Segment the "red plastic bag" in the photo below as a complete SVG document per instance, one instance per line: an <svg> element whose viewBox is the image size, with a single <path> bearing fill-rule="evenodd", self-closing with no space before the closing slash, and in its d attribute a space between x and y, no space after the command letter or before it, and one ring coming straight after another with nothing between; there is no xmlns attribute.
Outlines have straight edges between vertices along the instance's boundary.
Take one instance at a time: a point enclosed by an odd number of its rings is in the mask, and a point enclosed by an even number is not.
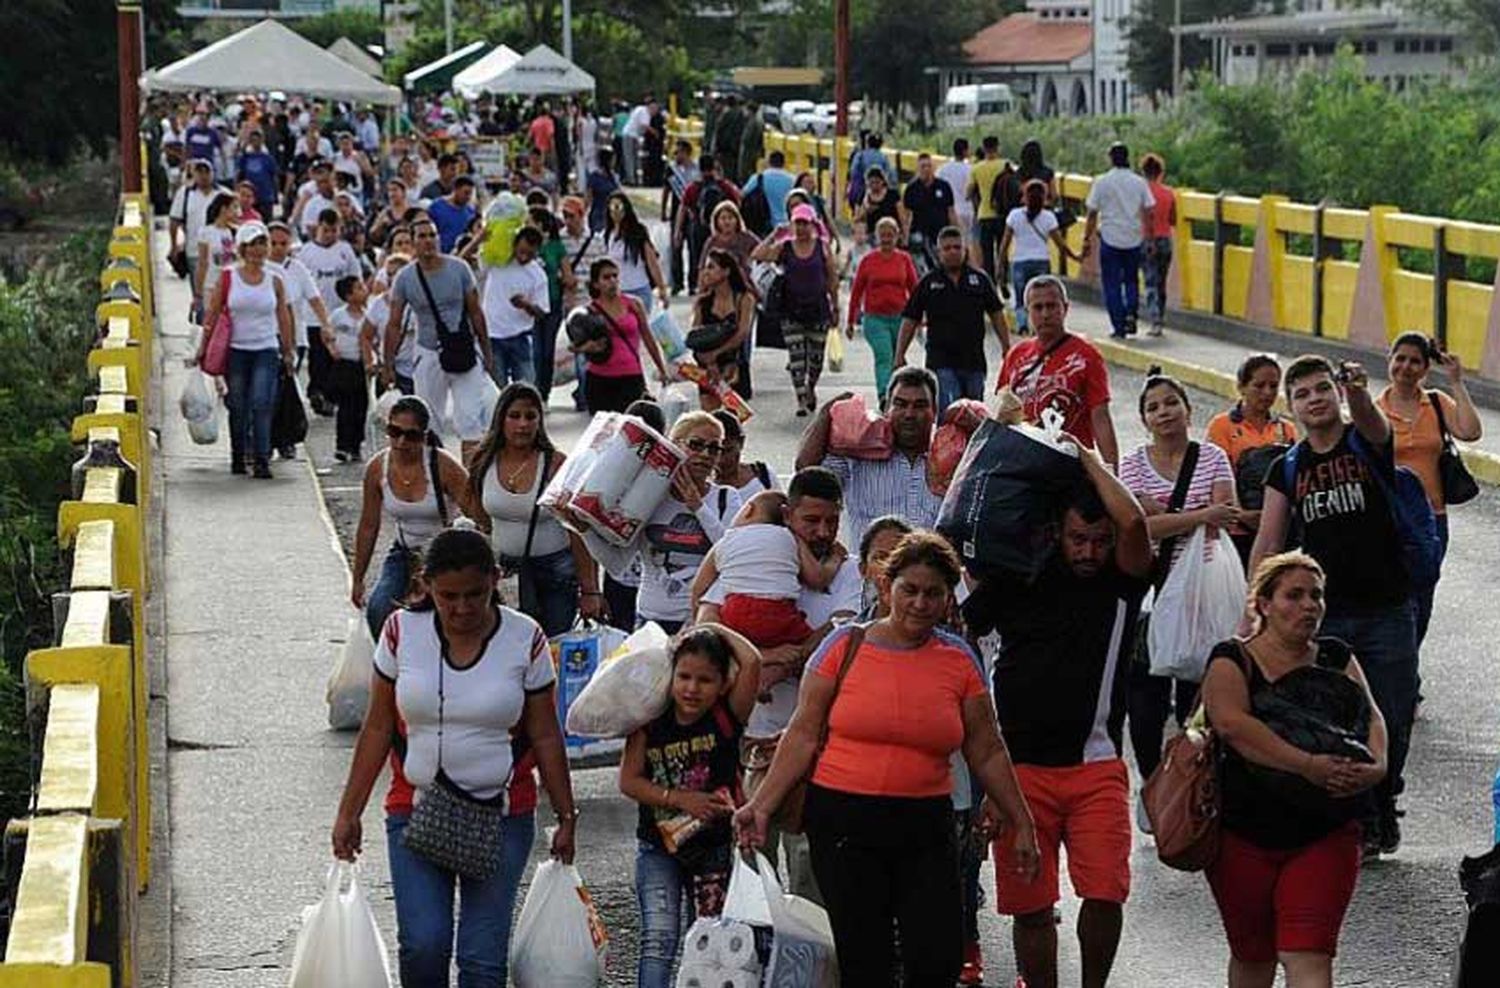
<svg viewBox="0 0 1500 988"><path fill-rule="evenodd" d="M888 419L867 409L862 395L854 395L831 405L828 452L835 455L858 459L877 460L889 459L893 450L892 430Z"/></svg>
<svg viewBox="0 0 1500 988"><path fill-rule="evenodd" d="M945 495L973 433L988 416L984 403L969 399L961 399L953 403L946 411L929 447L927 462L927 480L929 488L935 495Z"/></svg>

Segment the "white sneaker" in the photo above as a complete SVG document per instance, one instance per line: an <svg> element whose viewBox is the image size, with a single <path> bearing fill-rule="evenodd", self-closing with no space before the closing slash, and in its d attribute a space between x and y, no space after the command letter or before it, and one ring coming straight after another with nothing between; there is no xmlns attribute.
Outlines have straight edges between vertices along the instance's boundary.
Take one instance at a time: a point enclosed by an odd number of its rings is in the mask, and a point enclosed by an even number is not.
<svg viewBox="0 0 1500 988"><path fill-rule="evenodd" d="M1138 793L1135 809L1135 820L1137 828L1142 832L1149 835L1153 833L1152 827L1147 813L1143 795Z"/></svg>

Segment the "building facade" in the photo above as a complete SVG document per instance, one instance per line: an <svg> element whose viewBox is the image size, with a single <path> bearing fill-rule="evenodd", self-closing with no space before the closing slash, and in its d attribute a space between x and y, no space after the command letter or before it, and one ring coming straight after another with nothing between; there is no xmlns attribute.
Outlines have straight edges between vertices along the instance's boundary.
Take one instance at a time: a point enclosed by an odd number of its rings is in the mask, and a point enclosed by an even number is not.
<svg viewBox="0 0 1500 988"><path fill-rule="evenodd" d="M1094 73L1092 6L1090 0L1028 0L1027 8L986 27L963 44L965 60L957 65L936 67L942 95L952 86L976 83L1002 83L1009 86L1026 112L1033 116L1081 116L1094 112L1092 96Z"/></svg>

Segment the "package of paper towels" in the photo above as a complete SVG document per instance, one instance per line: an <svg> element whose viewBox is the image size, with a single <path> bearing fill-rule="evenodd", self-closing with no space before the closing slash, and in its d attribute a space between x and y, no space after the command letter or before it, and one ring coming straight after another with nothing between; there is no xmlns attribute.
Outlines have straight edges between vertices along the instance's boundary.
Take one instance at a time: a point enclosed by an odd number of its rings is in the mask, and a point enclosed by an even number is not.
<svg viewBox="0 0 1500 988"><path fill-rule="evenodd" d="M690 927L683 944L676 988L759 988L762 970L753 928L743 923L715 918L701 918Z"/></svg>

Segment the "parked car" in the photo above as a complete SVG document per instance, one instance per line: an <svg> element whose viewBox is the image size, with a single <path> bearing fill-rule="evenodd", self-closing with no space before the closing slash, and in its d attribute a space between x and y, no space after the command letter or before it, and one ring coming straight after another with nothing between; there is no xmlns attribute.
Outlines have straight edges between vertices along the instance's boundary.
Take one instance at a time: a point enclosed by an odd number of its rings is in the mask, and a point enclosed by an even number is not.
<svg viewBox="0 0 1500 988"><path fill-rule="evenodd" d="M787 133L801 133L805 130L800 124L798 118L814 110L815 105L811 100L797 99L783 101L780 105L778 113L781 130Z"/></svg>

